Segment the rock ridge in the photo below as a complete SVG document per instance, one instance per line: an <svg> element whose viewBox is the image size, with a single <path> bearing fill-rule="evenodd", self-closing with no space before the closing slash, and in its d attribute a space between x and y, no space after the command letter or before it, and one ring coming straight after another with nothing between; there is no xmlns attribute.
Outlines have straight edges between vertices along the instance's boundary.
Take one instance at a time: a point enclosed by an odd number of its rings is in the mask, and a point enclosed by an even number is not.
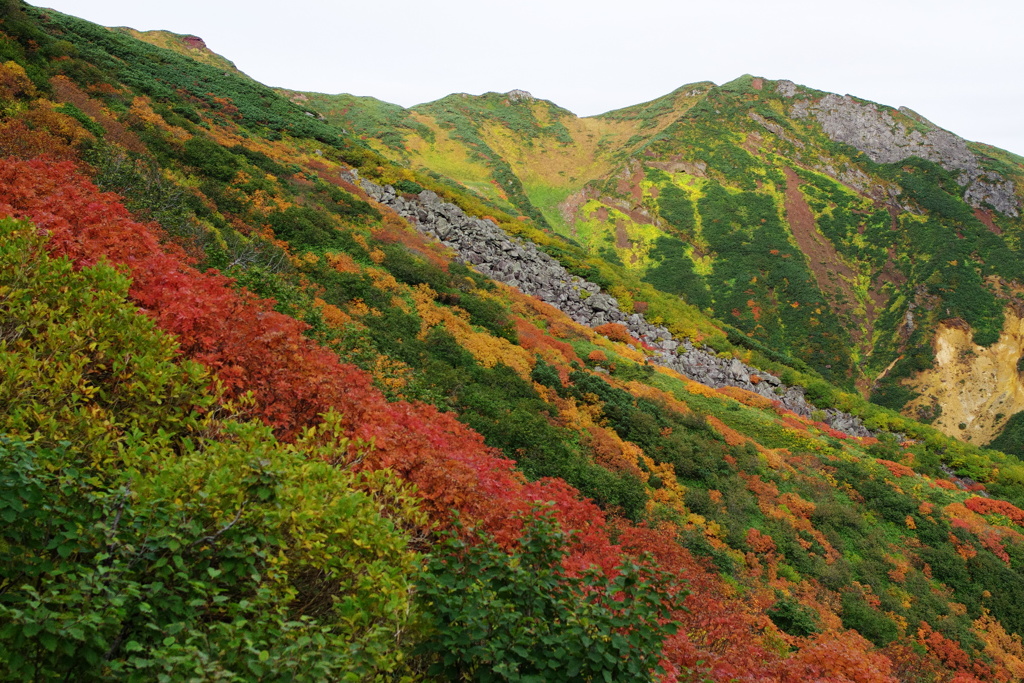
<svg viewBox="0 0 1024 683"><path fill-rule="evenodd" d="M532 242L509 236L494 221L468 216L456 205L442 201L434 192L426 190L417 195L401 195L390 185L382 186L357 176L354 171L347 179L360 186L372 198L394 210L424 234L436 238L457 253L459 260L473 266L482 274L509 285L556 307L578 323L592 327L607 323L619 323L655 350L652 361L675 370L693 380L714 388L729 386L738 387L781 403L785 408L801 416L809 417L818 409L806 400L803 387L786 385L776 376L748 365L735 358L721 358L708 348L695 346L690 339L679 340L665 327L652 324L640 313L624 313L615 298L601 291L600 286L570 273L555 259L537 248ZM836 430L854 436L872 436L858 417L830 408L823 411L823 421Z"/></svg>
<svg viewBox="0 0 1024 683"><path fill-rule="evenodd" d="M813 114L831 140L851 145L877 163L896 163L914 156L937 163L950 172L958 172L957 183L965 188L964 198L972 207L981 208L983 203L1008 216L1015 217L1019 215L1020 203L1016 195L1014 183L995 172L983 169L976 155L968 147L964 139L936 126L910 110L903 108L899 111L918 124L909 128L895 119L890 112L873 104L859 101L850 96L830 94L817 101L802 100L793 105L792 114L795 118L805 118Z"/></svg>

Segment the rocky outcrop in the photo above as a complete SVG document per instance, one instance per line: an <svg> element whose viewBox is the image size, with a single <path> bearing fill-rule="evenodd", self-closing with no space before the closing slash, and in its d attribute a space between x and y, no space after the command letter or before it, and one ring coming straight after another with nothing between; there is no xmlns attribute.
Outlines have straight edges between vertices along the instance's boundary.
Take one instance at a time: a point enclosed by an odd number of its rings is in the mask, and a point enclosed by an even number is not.
<svg viewBox="0 0 1024 683"><path fill-rule="evenodd" d="M794 97L798 91L798 87L794 82L787 80L780 80L776 82L776 92L785 97L790 98Z"/></svg>
<svg viewBox="0 0 1024 683"><path fill-rule="evenodd" d="M796 119L814 115L830 139L853 146L877 163L895 163L914 156L937 163L949 171L958 172L957 182L965 188L964 199L972 206L978 208L985 204L1008 216L1018 217L1020 206L1013 182L1005 179L996 172L984 170L975 154L969 149L965 140L932 124L909 110L901 110L902 114L918 122L910 128L895 119L891 113L874 104L858 101L851 97L829 94L817 101L804 100L793 105L792 114Z"/></svg>
<svg viewBox="0 0 1024 683"><path fill-rule="evenodd" d="M181 42L190 48L204 50L208 49L203 39L197 36L191 35L185 35L181 37Z"/></svg>
<svg viewBox="0 0 1024 683"><path fill-rule="evenodd" d="M510 103L514 104L525 101L528 102L534 99L531 93L527 91L519 89L515 89L506 93L507 98Z"/></svg>
<svg viewBox="0 0 1024 683"><path fill-rule="evenodd" d="M401 195L390 186L381 186L353 175L348 180L360 185L375 200L388 206L410 221L418 230L437 239L455 251L461 260L474 266L480 273L517 288L558 308L577 322L592 327L611 322L623 324L631 333L654 349L653 361L676 370L689 378L715 388L727 386L739 387L782 403L786 408L802 416L810 416L816 409L805 399L802 387L784 385L778 377L750 366L734 358L722 358L706 348L695 347L689 339L676 340L667 328L650 323L640 313L624 313L615 298L602 292L598 285L571 274L555 259L539 250L533 243L509 236L493 221L468 216L457 206L443 201L432 191L423 191L417 196ZM837 430L856 436L872 435L857 417L829 409L824 412L825 422Z"/></svg>

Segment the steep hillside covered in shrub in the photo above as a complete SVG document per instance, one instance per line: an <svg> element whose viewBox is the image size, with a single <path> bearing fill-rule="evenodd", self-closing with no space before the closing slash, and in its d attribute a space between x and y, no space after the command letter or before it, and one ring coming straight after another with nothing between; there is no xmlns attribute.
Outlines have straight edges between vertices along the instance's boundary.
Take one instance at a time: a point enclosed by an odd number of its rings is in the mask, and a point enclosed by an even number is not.
<svg viewBox="0 0 1024 683"><path fill-rule="evenodd" d="M132 37L50 11L8 4L0 26L0 516L6 524L0 573L0 660L14 681L75 676L122 679L494 680L661 680L1010 681L1024 676L1020 605L1024 575L1024 466L1015 458L960 442L832 386L792 349L775 349L709 317L698 307L550 232L517 203L399 163L255 82ZM652 349L620 326L586 327L547 303L483 276L351 181L354 173L413 195L425 188L519 236L658 324L807 388L813 401L860 414L879 438L850 437L766 397L734 387L711 388L651 362ZM667 132L671 108L700 98L693 86L665 100L608 118ZM555 123L568 113L537 103L554 144L569 144ZM721 183L717 192L743 197L750 216L764 200ZM389 125L394 113L384 107L376 125Z"/></svg>

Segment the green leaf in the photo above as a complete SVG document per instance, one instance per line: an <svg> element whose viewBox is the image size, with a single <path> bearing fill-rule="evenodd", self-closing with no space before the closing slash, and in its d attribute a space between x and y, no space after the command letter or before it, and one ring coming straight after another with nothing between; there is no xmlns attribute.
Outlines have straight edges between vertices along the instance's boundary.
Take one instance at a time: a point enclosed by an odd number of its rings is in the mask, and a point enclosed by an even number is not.
<svg viewBox="0 0 1024 683"><path fill-rule="evenodd" d="M39 640L46 650L52 652L56 649L58 642L57 637L51 633L47 632L39 635Z"/></svg>

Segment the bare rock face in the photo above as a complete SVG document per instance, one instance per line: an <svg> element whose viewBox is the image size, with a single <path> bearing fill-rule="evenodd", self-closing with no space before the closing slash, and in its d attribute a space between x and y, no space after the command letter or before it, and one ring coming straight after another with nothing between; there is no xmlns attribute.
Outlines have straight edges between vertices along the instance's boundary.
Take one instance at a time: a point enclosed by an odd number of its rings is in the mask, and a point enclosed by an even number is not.
<svg viewBox="0 0 1024 683"><path fill-rule="evenodd" d="M798 90L797 86L794 82L787 80L779 80L776 84L776 92L786 97L791 98L795 96Z"/></svg>
<svg viewBox="0 0 1024 683"><path fill-rule="evenodd" d="M202 38L192 35L185 35L187 36L182 36L181 41L190 48L195 49L207 49L205 42Z"/></svg>
<svg viewBox="0 0 1024 683"><path fill-rule="evenodd" d="M527 91L519 89L515 89L510 91L506 94L508 99L511 104L514 104L525 101L531 101L534 99L531 93Z"/></svg>
<svg viewBox="0 0 1024 683"><path fill-rule="evenodd" d="M852 145L876 163L896 163L915 156L937 163L949 171L959 171L958 183L965 188L964 200L976 208L986 204L1006 215L1014 217L1018 216L1020 207L1013 183L995 172L982 169L977 157L968 147L965 140L932 124L909 110L902 110L905 115L916 120L920 125L910 129L886 111L873 104L860 102L851 97L829 94L817 102L798 102L793 108L793 115L799 119L814 114L831 140Z"/></svg>
<svg viewBox="0 0 1024 683"><path fill-rule="evenodd" d="M455 251L463 262L473 265L478 272L551 304L579 323L592 327L611 322L624 325L631 334L654 349L653 362L672 368L689 378L715 388L735 386L779 402L786 408L808 418L816 408L805 400L803 387L785 386L778 377L748 365L735 358L721 358L710 349L697 347L688 339L676 339L667 328L649 322L639 313L625 314L614 297L602 292L600 286L570 273L555 259L539 250L533 243L509 236L493 221L468 216L456 205L442 201L434 192L427 190L412 198L398 194L392 186L381 186L352 174L346 178L351 182L360 184L369 196L395 210L421 232L438 240ZM870 436L871 432L853 415L827 409L824 420L834 428L854 436Z"/></svg>
<svg viewBox="0 0 1024 683"><path fill-rule="evenodd" d="M958 184L968 185L964 198L972 207L979 207L984 203L1006 215L1014 217L1018 216L1019 203L1016 196L1013 182L1002 178L998 173L989 171L982 174L972 179L969 174L962 174L958 179Z"/></svg>
<svg viewBox="0 0 1024 683"><path fill-rule="evenodd" d="M843 97L830 93L817 104L815 114L826 133L831 139L851 145L868 155L875 163L894 163L915 156L933 161L950 170L964 170L977 168L977 162L972 152L968 149L964 140L942 129L934 129L924 133L917 129L908 131L904 125L894 120L891 114L872 104L860 103L848 96Z"/></svg>

